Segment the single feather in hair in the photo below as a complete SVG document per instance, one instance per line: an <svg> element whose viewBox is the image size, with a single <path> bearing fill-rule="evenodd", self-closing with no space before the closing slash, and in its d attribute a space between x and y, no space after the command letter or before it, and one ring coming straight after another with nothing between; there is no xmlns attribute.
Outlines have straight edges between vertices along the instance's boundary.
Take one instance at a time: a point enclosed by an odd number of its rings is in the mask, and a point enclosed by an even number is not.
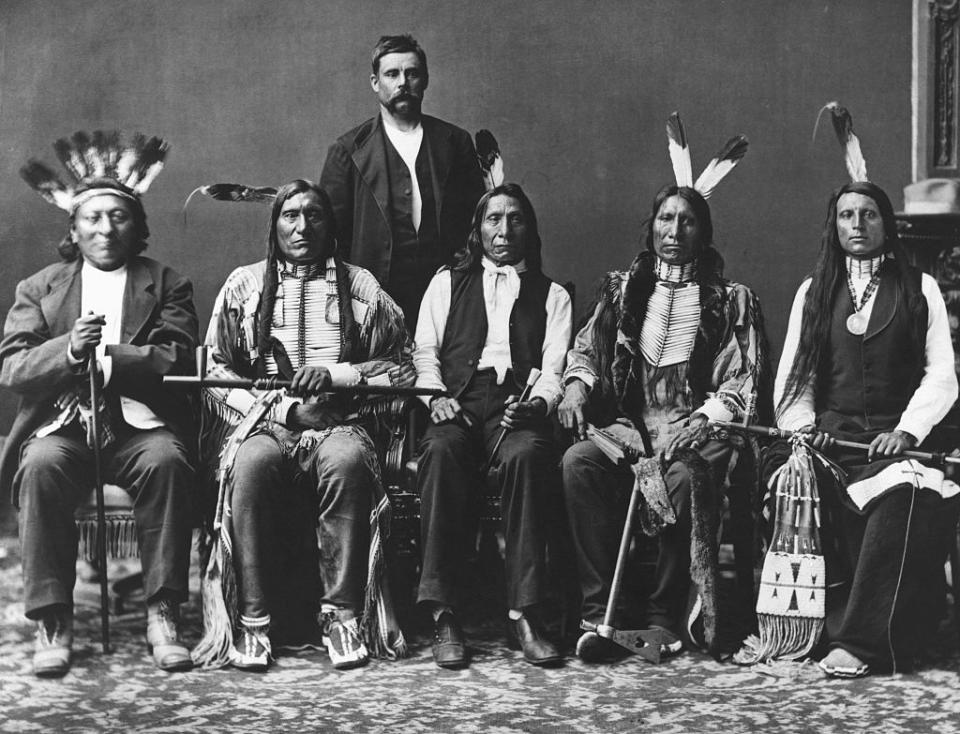
<svg viewBox="0 0 960 734"><path fill-rule="evenodd" d="M496 139L489 130L481 129L475 133L475 146L480 167L483 175L486 188L489 191L504 183L504 172L502 155Z"/></svg>
<svg viewBox="0 0 960 734"><path fill-rule="evenodd" d="M41 195L45 200L66 211L70 211L73 198L72 190L66 186L53 170L37 160L32 159L20 169L20 174L24 181Z"/></svg>
<svg viewBox="0 0 960 734"><path fill-rule="evenodd" d="M255 187L231 183L216 183L195 188L188 196L182 208L184 213L192 197L198 193L220 201L247 202L256 203L271 204L276 200L277 189L273 187Z"/></svg>
<svg viewBox="0 0 960 734"><path fill-rule="evenodd" d="M666 125L666 130L668 138L668 149L677 186L686 187L693 186L691 155L682 122L678 112L673 112L668 119Z"/></svg>
<svg viewBox="0 0 960 734"><path fill-rule="evenodd" d="M814 133L815 137L820 118L824 111L829 111L836 135L844 151L845 163L852 182L868 181L866 162L861 149L860 142L853 130L852 118L848 110L835 101L827 103L819 112L815 126Z"/></svg>
<svg viewBox="0 0 960 734"><path fill-rule="evenodd" d="M748 148L748 139L741 134L730 138L705 168L692 187L706 199L710 197L716 187L731 170L736 166L746 153Z"/></svg>

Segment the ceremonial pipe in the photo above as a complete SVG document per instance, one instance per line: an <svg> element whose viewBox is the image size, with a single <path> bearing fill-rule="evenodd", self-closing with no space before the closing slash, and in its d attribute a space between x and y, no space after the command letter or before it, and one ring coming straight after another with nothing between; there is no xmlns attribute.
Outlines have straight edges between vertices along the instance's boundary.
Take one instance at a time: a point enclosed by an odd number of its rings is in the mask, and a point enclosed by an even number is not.
<svg viewBox="0 0 960 734"><path fill-rule="evenodd" d="M711 421L712 425L730 430L749 433L756 435L779 439L788 439L801 432L756 425L750 425L725 421L716 421ZM954 457L943 454L912 450L906 450L896 455L919 460L960 464L960 457ZM869 451L870 444L839 439L834 439L836 446L858 450ZM816 434L809 434L811 437Z"/></svg>
<svg viewBox="0 0 960 734"><path fill-rule="evenodd" d="M164 385L224 388L257 389L265 390L280 389L289 389L291 381L274 377L249 379L245 378L220 378L189 376L163 376ZM362 395L418 396L447 396L446 391L435 388L387 386L364 384L351 386L326 386L319 389L317 393L346 393Z"/></svg>
<svg viewBox="0 0 960 734"><path fill-rule="evenodd" d="M108 593L106 527L105 504L100 443L99 388L95 353L91 353L89 359L89 373L91 412L91 427L93 438L94 487L95 491L97 524L97 554L100 589L102 642L102 647L105 654L110 653L109 624L109 604Z"/></svg>
<svg viewBox="0 0 960 734"><path fill-rule="evenodd" d="M529 399L533 387L539 379L541 375L541 370L532 367L523 390L517 402L523 402ZM482 476L486 476L492 467L497 454L504 440L506 435L509 431L508 427L504 426L492 450L489 458L483 470Z"/></svg>

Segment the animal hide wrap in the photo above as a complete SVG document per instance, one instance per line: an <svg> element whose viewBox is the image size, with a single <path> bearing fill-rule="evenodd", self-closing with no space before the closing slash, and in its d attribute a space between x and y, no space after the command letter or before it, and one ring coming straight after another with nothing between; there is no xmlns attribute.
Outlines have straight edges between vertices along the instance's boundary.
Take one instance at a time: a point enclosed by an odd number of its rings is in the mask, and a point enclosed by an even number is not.
<svg viewBox="0 0 960 734"><path fill-rule="evenodd" d="M759 636L750 636L734 658L735 662L745 665L777 659L796 660L807 656L818 641L823 631L825 618L825 564L820 541L820 501L814 466L814 456L840 480L839 469L808 447L802 439L797 437L791 440L791 452L787 460L770 478L769 486L775 493L775 522L772 540L764 560L756 609L759 623Z"/></svg>
<svg viewBox="0 0 960 734"><path fill-rule="evenodd" d="M637 510L642 530L648 537L656 537L665 527L676 524L676 515L664 481L659 459L654 458L640 458L632 466L635 477L635 482L639 485L643 501Z"/></svg>
<svg viewBox="0 0 960 734"><path fill-rule="evenodd" d="M697 597L690 615L690 622L702 611L704 641L710 654L719 660L718 637L717 633L719 605L718 593L719 565L718 541L720 525L718 494L711 477L709 466L696 450L683 448L675 453L675 459L686 467L690 477L691 524L690 551L690 577L696 589Z"/></svg>

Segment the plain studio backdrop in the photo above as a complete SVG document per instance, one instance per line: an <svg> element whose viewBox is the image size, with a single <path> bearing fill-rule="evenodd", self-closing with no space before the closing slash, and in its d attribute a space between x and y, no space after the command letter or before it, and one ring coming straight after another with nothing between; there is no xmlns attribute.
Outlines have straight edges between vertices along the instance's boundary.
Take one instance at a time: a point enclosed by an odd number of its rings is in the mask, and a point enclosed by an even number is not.
<svg viewBox="0 0 960 734"><path fill-rule="evenodd" d="M523 184L535 205L543 238L545 271L557 280L575 282L577 319L587 311L603 272L627 267L636 252L640 227L656 189L672 179L663 127L670 112L681 111L692 149L695 176L729 136L743 132L750 140L749 153L711 198L717 244L727 262L727 276L754 287L762 301L774 354L778 356L793 293L815 260L829 192L847 179L839 147L828 124L811 142L815 114L824 103L836 99L851 109L872 180L886 189L898 210L910 175L911 3L904 0L829 0L780 3L763 0L686 0L421 2L202 0L174 2L1 0L0 13L0 312L8 312L17 282L57 259L55 245L66 232L66 216L29 190L16 171L31 156L58 165L50 143L80 129L113 128L163 136L173 145L165 169L144 199L152 235L147 254L172 265L193 280L203 334L220 284L234 266L263 258L269 208L194 199L184 217L180 210L191 189L220 180L274 186L300 176L317 180L330 142L378 110L369 85L370 51L381 34L412 33L427 52L430 77L423 110L472 131L489 127L501 142L508 179ZM8 430L16 400L6 391L0 397L0 434Z"/></svg>

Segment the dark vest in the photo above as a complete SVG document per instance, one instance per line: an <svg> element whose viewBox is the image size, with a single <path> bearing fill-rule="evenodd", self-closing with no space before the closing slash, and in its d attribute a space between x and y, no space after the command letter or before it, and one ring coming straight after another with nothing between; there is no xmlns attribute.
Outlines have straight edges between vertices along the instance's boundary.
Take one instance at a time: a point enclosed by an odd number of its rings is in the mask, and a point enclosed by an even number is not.
<svg viewBox="0 0 960 734"><path fill-rule="evenodd" d="M451 395L458 398L467 386L476 370L486 340L488 327L483 290L483 268L478 266L468 271L451 271L451 302L440 352L440 365L443 381ZM540 272L528 271L520 275L521 283L519 294L511 312L509 328L513 375L518 387L522 389L532 368L541 368L543 347L546 331L546 301L552 281Z"/></svg>
<svg viewBox="0 0 960 734"><path fill-rule="evenodd" d="M422 200L421 221L419 232L415 229L412 217L413 197L413 181L407 166L384 131L383 138L386 155L390 197L390 222L393 240L393 258L415 257L423 262L426 269L439 257L439 238L436 207L427 140L423 139L415 164L418 183ZM435 270L435 265L428 272Z"/></svg>
<svg viewBox="0 0 960 734"><path fill-rule="evenodd" d="M839 289L833 301L831 328L816 390L816 414L833 413L831 420L849 421L847 431L882 431L894 428L924 375L927 316L926 300L922 297L920 272L912 269L904 289L898 287L896 265L888 260L884 266L866 333L860 337L852 334L846 329L846 320L855 311L845 284ZM914 325L907 302L911 295L919 296L923 305Z"/></svg>

